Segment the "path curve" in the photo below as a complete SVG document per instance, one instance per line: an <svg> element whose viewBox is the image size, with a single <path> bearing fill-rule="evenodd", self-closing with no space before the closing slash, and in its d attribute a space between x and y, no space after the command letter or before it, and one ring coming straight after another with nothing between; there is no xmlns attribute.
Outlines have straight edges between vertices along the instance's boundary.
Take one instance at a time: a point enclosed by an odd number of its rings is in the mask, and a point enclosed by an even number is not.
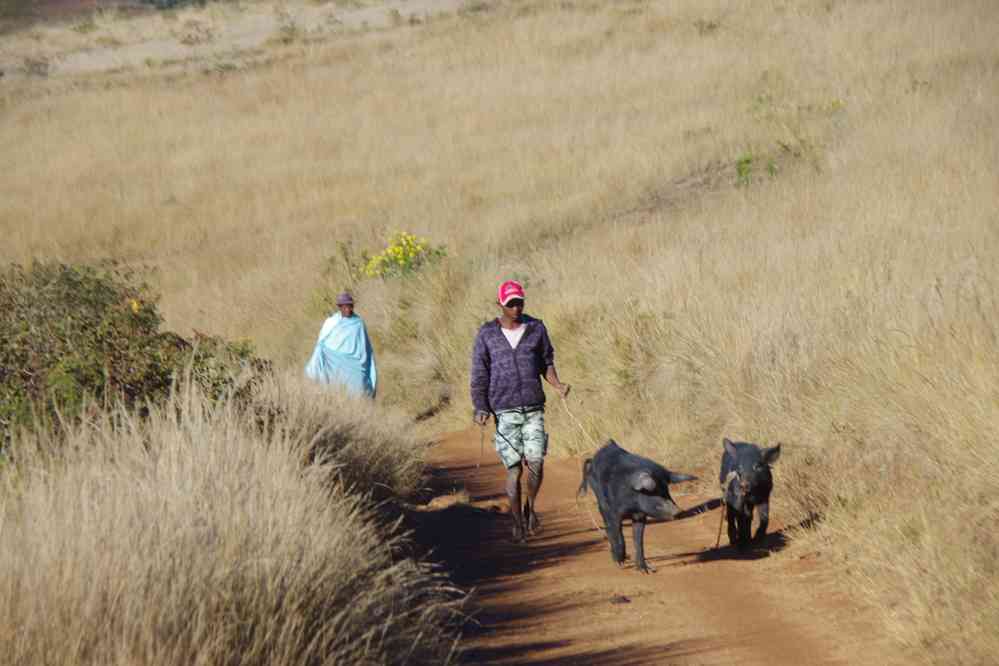
<svg viewBox="0 0 999 666"><path fill-rule="evenodd" d="M466 660L471 663L534 664L823 664L892 663L888 646L878 639L869 617L830 587L817 562L788 555L771 557L786 544L778 522L765 547L744 555L728 547L714 548L719 519L718 499L692 495L675 497L685 512L681 520L653 525L646 530L646 556L658 572L648 576L613 566L607 545L584 508L596 506L590 495L577 507L574 500L580 477L580 464L575 459L549 459L538 505L545 531L524 545L511 544L503 490L503 472L488 441L479 467L479 430L444 435L431 450L432 484L438 496L422 511L418 531L459 584L473 590L473 621L466 632ZM624 529L631 554L630 528Z"/></svg>

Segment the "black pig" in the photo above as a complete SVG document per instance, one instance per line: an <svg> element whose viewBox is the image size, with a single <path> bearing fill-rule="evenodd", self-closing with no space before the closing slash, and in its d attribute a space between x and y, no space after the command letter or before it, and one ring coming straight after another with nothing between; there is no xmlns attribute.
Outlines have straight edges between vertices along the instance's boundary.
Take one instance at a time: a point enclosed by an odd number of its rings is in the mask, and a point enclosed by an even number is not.
<svg viewBox="0 0 999 666"><path fill-rule="evenodd" d="M770 465L776 462L780 454L780 444L771 448L763 449L751 443L734 442L723 438L724 451L721 462L720 479L726 511L728 534L730 544L741 547L749 544L754 508L759 507L759 525L753 539L760 542L765 536L769 520L769 499L773 485L773 480Z"/></svg>
<svg viewBox="0 0 999 666"><path fill-rule="evenodd" d="M595 494L611 546L612 560L622 567L626 553L622 527L623 518L628 517L632 520L636 568L643 573L654 571L645 561L643 543L645 523L648 518L672 520L680 510L670 497L668 484L697 479L693 476L671 472L649 459L629 453L611 439L592 458L584 461L582 479L577 495L582 496L589 486Z"/></svg>

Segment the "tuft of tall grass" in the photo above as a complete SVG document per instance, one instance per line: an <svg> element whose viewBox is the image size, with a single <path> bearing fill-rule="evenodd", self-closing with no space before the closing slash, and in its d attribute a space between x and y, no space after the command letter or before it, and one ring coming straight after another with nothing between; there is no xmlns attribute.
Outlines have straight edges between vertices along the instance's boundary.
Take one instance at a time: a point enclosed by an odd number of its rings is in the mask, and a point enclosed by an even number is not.
<svg viewBox="0 0 999 666"><path fill-rule="evenodd" d="M257 404L258 411L266 415L271 435L300 443L299 453L307 460L328 470L330 477L347 492L366 497L375 501L408 497L420 489L424 471L423 455L427 444L413 433L410 420L400 412L382 408L369 400L355 400L336 388L297 378L294 373L288 373L276 381L266 382L261 389Z"/></svg>
<svg viewBox="0 0 999 666"><path fill-rule="evenodd" d="M0 493L0 565L5 573L0 580L0 648L7 664L388 664L448 662L453 652L458 596L442 577L402 554L406 536L377 515L366 494L377 483L390 495L411 489L421 449L391 421L373 421L371 412L348 398L316 396L288 382L271 385L266 427L233 405L205 400L189 387L178 391L167 404L140 420L125 410L102 413L68 431L58 445L45 433L26 434L14 443L14 461L3 470L4 487ZM353 450L361 447L379 462L356 466L365 456Z"/></svg>

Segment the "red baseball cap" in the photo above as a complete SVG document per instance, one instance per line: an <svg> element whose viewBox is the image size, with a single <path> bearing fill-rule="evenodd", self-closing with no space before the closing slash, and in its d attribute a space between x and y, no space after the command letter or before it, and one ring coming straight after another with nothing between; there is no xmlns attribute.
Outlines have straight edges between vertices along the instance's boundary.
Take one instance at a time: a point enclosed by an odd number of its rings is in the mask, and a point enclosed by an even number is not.
<svg viewBox="0 0 999 666"><path fill-rule="evenodd" d="M501 305L506 306L509 301L516 299L525 299L525 294L523 286L519 282L512 280L507 280L500 285L498 291L498 300Z"/></svg>

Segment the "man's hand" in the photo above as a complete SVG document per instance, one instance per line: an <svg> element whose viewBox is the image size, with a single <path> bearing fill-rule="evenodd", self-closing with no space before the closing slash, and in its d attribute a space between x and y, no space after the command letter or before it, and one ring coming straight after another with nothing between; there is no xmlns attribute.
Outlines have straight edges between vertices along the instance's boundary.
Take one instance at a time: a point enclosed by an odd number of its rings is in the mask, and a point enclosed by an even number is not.
<svg viewBox="0 0 999 666"><path fill-rule="evenodd" d="M571 388L569 384L562 383L558 376L557 370L554 365L549 365L544 376L545 380L556 390L563 399L567 397Z"/></svg>
<svg viewBox="0 0 999 666"><path fill-rule="evenodd" d="M476 411L474 415L473 419L476 424L480 426L484 426L487 422L489 417L489 413L484 411Z"/></svg>

